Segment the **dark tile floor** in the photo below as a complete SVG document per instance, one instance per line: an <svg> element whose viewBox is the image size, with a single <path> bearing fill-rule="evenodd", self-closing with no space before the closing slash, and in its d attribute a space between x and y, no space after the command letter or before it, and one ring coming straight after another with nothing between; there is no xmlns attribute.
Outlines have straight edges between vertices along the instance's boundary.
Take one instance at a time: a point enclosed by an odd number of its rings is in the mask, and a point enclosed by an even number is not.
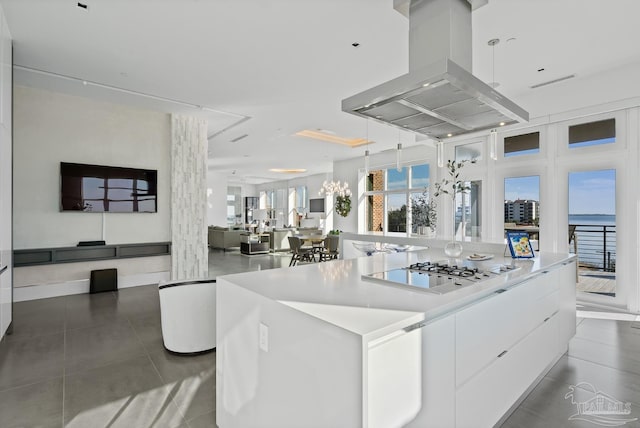
<svg viewBox="0 0 640 428"><path fill-rule="evenodd" d="M142 286L109 293L70 296L15 303L14 334L6 337L0 344L0 428L34 427L66 427L75 428L98 427L167 427L194 428L215 427L215 353L191 357L179 357L167 353L162 346L157 286ZM640 418L640 331L638 322L595 319L581 319L568 351L502 426L507 428L558 427L598 427L593 422L568 420L576 411L576 404L565 398L570 386L585 382L619 400L630 403L631 413L628 418ZM210 276L288 266L289 255L268 255L242 256L237 251L225 252L211 251L209 260ZM584 383L576 387L574 402L585 401L594 395ZM625 427L640 427L640 423L636 420L626 423Z"/></svg>
<svg viewBox="0 0 640 428"><path fill-rule="evenodd" d="M165 352L162 343L157 285L122 289L115 293L70 296L18 303L14 305L14 334L7 336L0 345L0 427L70 427L74 428L97 427L215 427L215 353L191 357L178 357Z"/></svg>

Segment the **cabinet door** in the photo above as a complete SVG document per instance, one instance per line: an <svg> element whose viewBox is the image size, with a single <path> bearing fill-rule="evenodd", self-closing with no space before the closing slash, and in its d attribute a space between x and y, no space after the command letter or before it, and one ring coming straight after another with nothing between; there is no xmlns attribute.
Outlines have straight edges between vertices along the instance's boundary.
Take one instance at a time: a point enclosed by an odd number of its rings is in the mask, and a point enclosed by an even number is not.
<svg viewBox="0 0 640 428"><path fill-rule="evenodd" d="M400 428L453 427L455 423L455 381L454 352L455 320L454 316L448 316L406 333L388 336L388 340L378 341L369 347L367 359L367 373L365 413L366 427Z"/></svg>
<svg viewBox="0 0 640 428"><path fill-rule="evenodd" d="M553 280L559 284L559 312L558 321L559 343L561 347L566 347L569 341L576 334L576 261L568 262L560 269L553 271Z"/></svg>
<svg viewBox="0 0 640 428"><path fill-rule="evenodd" d="M421 375L422 348L421 329L416 329L407 333L401 331L368 348L367 397L367 427L374 428L401 427L414 418L420 409L422 400Z"/></svg>
<svg viewBox="0 0 640 428"><path fill-rule="evenodd" d="M459 389L456 394L456 427L463 428L493 427L510 408L540 375L556 356L558 352L557 343L557 324L558 318L556 314L528 335L520 342L501 356L496 358L490 365L475 376Z"/></svg>

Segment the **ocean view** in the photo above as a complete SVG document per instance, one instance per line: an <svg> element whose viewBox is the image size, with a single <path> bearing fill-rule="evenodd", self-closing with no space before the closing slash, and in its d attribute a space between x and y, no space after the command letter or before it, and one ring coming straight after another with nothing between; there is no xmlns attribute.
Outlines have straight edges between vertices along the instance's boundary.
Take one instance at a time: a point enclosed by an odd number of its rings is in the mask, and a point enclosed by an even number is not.
<svg viewBox="0 0 640 428"><path fill-rule="evenodd" d="M571 214L569 217L569 225L577 225L576 233L578 246L578 258L581 263L608 270L615 271L616 247L615 215ZM606 244L604 236L605 231L604 226L606 226Z"/></svg>
<svg viewBox="0 0 640 428"><path fill-rule="evenodd" d="M569 224L582 225L615 225L615 215L599 214L569 214Z"/></svg>

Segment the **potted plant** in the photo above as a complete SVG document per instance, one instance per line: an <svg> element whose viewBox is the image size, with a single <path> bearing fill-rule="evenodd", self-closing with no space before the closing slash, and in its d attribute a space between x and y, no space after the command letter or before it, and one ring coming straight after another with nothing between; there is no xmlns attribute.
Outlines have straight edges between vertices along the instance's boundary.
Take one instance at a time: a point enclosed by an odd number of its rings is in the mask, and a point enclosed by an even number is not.
<svg viewBox="0 0 640 428"><path fill-rule="evenodd" d="M459 161L448 160L446 166L449 177L443 179L434 185L436 189L435 196L437 197L444 194L452 198L452 240L445 247L445 254L451 257L457 257L463 252L462 245L455 240L456 232L455 215L456 213L456 195L459 193L465 193L471 189L461 177L460 179L460 174L463 167L468 163L476 163L476 159L466 160Z"/></svg>
<svg viewBox="0 0 640 428"><path fill-rule="evenodd" d="M417 227L416 232L421 235L434 234L437 220L437 210L436 212L437 205L434 198L430 198L426 188L420 195L412 198L411 212L412 218L412 225Z"/></svg>

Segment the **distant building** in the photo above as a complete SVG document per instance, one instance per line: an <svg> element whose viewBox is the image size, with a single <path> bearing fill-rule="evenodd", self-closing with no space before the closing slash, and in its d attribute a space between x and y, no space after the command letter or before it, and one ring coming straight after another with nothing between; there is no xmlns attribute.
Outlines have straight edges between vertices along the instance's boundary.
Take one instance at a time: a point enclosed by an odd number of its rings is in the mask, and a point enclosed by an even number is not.
<svg viewBox="0 0 640 428"><path fill-rule="evenodd" d="M525 200L519 199L514 201L504 201L504 216L505 222L511 222L529 224L535 224L539 218L539 202L534 200Z"/></svg>

